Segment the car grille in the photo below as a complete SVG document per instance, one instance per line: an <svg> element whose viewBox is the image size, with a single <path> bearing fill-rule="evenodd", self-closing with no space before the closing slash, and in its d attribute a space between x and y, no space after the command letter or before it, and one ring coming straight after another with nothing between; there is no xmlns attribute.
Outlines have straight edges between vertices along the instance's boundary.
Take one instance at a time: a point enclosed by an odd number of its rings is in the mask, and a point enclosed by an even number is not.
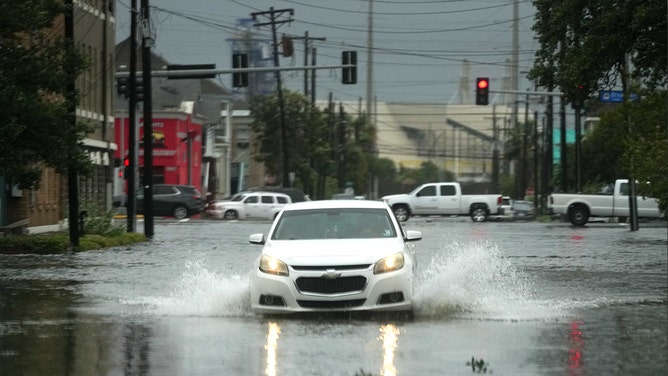
<svg viewBox="0 0 668 376"><path fill-rule="evenodd" d="M331 294L347 293L363 290L367 281L365 277L361 276L352 276L350 277L342 277L333 279L318 277L301 277L296 280L297 287L301 292L308 293Z"/></svg>
<svg viewBox="0 0 668 376"><path fill-rule="evenodd" d="M291 268L301 271L325 271L331 269L335 269L339 271L344 270L364 270L370 268L372 264L361 264L357 265L341 265L321 266L323 265L317 266L313 266L303 265L305 266L297 265L291 265Z"/></svg>
<svg viewBox="0 0 668 376"><path fill-rule="evenodd" d="M326 309L330 309L349 308L361 306L365 303L365 299L357 299L353 300L349 300L327 301L320 301L298 300L297 302L301 307L305 308Z"/></svg>

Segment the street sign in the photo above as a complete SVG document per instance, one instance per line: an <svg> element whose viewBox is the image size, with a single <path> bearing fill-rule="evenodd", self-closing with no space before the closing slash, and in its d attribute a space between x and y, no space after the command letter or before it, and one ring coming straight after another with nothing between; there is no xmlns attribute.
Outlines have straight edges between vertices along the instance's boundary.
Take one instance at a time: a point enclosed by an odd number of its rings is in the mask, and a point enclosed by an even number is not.
<svg viewBox="0 0 668 376"><path fill-rule="evenodd" d="M607 90L603 91L599 91L599 102L609 102L620 103L624 101L624 96L623 91L613 90ZM633 101L639 99L636 93L629 94L629 99Z"/></svg>

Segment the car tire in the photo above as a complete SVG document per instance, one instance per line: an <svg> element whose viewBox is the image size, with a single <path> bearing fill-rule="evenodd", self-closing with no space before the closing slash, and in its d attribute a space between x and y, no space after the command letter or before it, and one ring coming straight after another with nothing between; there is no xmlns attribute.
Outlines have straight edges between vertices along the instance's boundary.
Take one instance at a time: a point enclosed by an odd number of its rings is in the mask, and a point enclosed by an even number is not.
<svg viewBox="0 0 668 376"><path fill-rule="evenodd" d="M470 216L473 222L486 222L488 218L488 213L486 208L482 206L476 206L471 209Z"/></svg>
<svg viewBox="0 0 668 376"><path fill-rule="evenodd" d="M571 207L568 213L568 218L572 225L580 227L585 225L588 221L589 215L589 211L586 206L579 205Z"/></svg>
<svg viewBox="0 0 668 376"><path fill-rule="evenodd" d="M393 212L398 221L403 222L404 222L408 220L410 216L410 212L407 206L402 204L398 204L393 207Z"/></svg>
<svg viewBox="0 0 668 376"><path fill-rule="evenodd" d="M188 209L183 205L178 205L174 208L173 212L173 216L177 219L183 219L188 217Z"/></svg>
<svg viewBox="0 0 668 376"><path fill-rule="evenodd" d="M224 213L223 217L224 219L233 220L238 219L238 217L239 217L237 212L233 210L228 210Z"/></svg>

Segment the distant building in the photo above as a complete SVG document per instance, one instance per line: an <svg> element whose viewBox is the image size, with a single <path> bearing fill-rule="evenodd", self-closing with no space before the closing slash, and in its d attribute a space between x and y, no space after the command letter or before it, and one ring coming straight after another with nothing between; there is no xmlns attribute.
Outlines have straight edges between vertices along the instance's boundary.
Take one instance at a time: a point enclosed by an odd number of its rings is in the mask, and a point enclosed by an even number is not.
<svg viewBox="0 0 668 376"><path fill-rule="evenodd" d="M377 129L377 137L376 146L379 157L393 160L396 166L414 169L420 168L423 162L432 162L441 169L453 172L457 181L473 183L491 183L493 154L495 145L502 155L504 142L508 137L511 126L510 120L511 106L503 106L450 105L442 103L416 103L378 102L374 104L375 112L373 119ZM344 108L350 113L360 113L365 104L357 102L344 102ZM320 108L326 108L327 103L323 101L317 103ZM519 117L524 120L524 114L521 110ZM529 121L533 121L533 116L529 114Z"/></svg>

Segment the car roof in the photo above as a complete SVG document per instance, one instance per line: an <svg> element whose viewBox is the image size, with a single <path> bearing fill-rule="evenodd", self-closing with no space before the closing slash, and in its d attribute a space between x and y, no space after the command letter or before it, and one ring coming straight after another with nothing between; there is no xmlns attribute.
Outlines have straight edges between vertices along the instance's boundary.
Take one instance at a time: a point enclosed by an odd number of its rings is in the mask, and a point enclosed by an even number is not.
<svg viewBox="0 0 668 376"><path fill-rule="evenodd" d="M388 208L387 204L381 201L367 200L317 200L313 201L307 201L289 204L285 207L285 211L294 210L323 209L350 208L375 208L386 209Z"/></svg>
<svg viewBox="0 0 668 376"><path fill-rule="evenodd" d="M307 195L301 190L296 188L288 187L251 187L245 191L252 192L260 191L273 192L278 192L286 194L292 198L290 199L294 202L308 201Z"/></svg>
<svg viewBox="0 0 668 376"><path fill-rule="evenodd" d="M245 195L266 195L283 196L289 198L290 198L290 196L284 193L272 191L244 191L242 192L238 192L238 194Z"/></svg>

